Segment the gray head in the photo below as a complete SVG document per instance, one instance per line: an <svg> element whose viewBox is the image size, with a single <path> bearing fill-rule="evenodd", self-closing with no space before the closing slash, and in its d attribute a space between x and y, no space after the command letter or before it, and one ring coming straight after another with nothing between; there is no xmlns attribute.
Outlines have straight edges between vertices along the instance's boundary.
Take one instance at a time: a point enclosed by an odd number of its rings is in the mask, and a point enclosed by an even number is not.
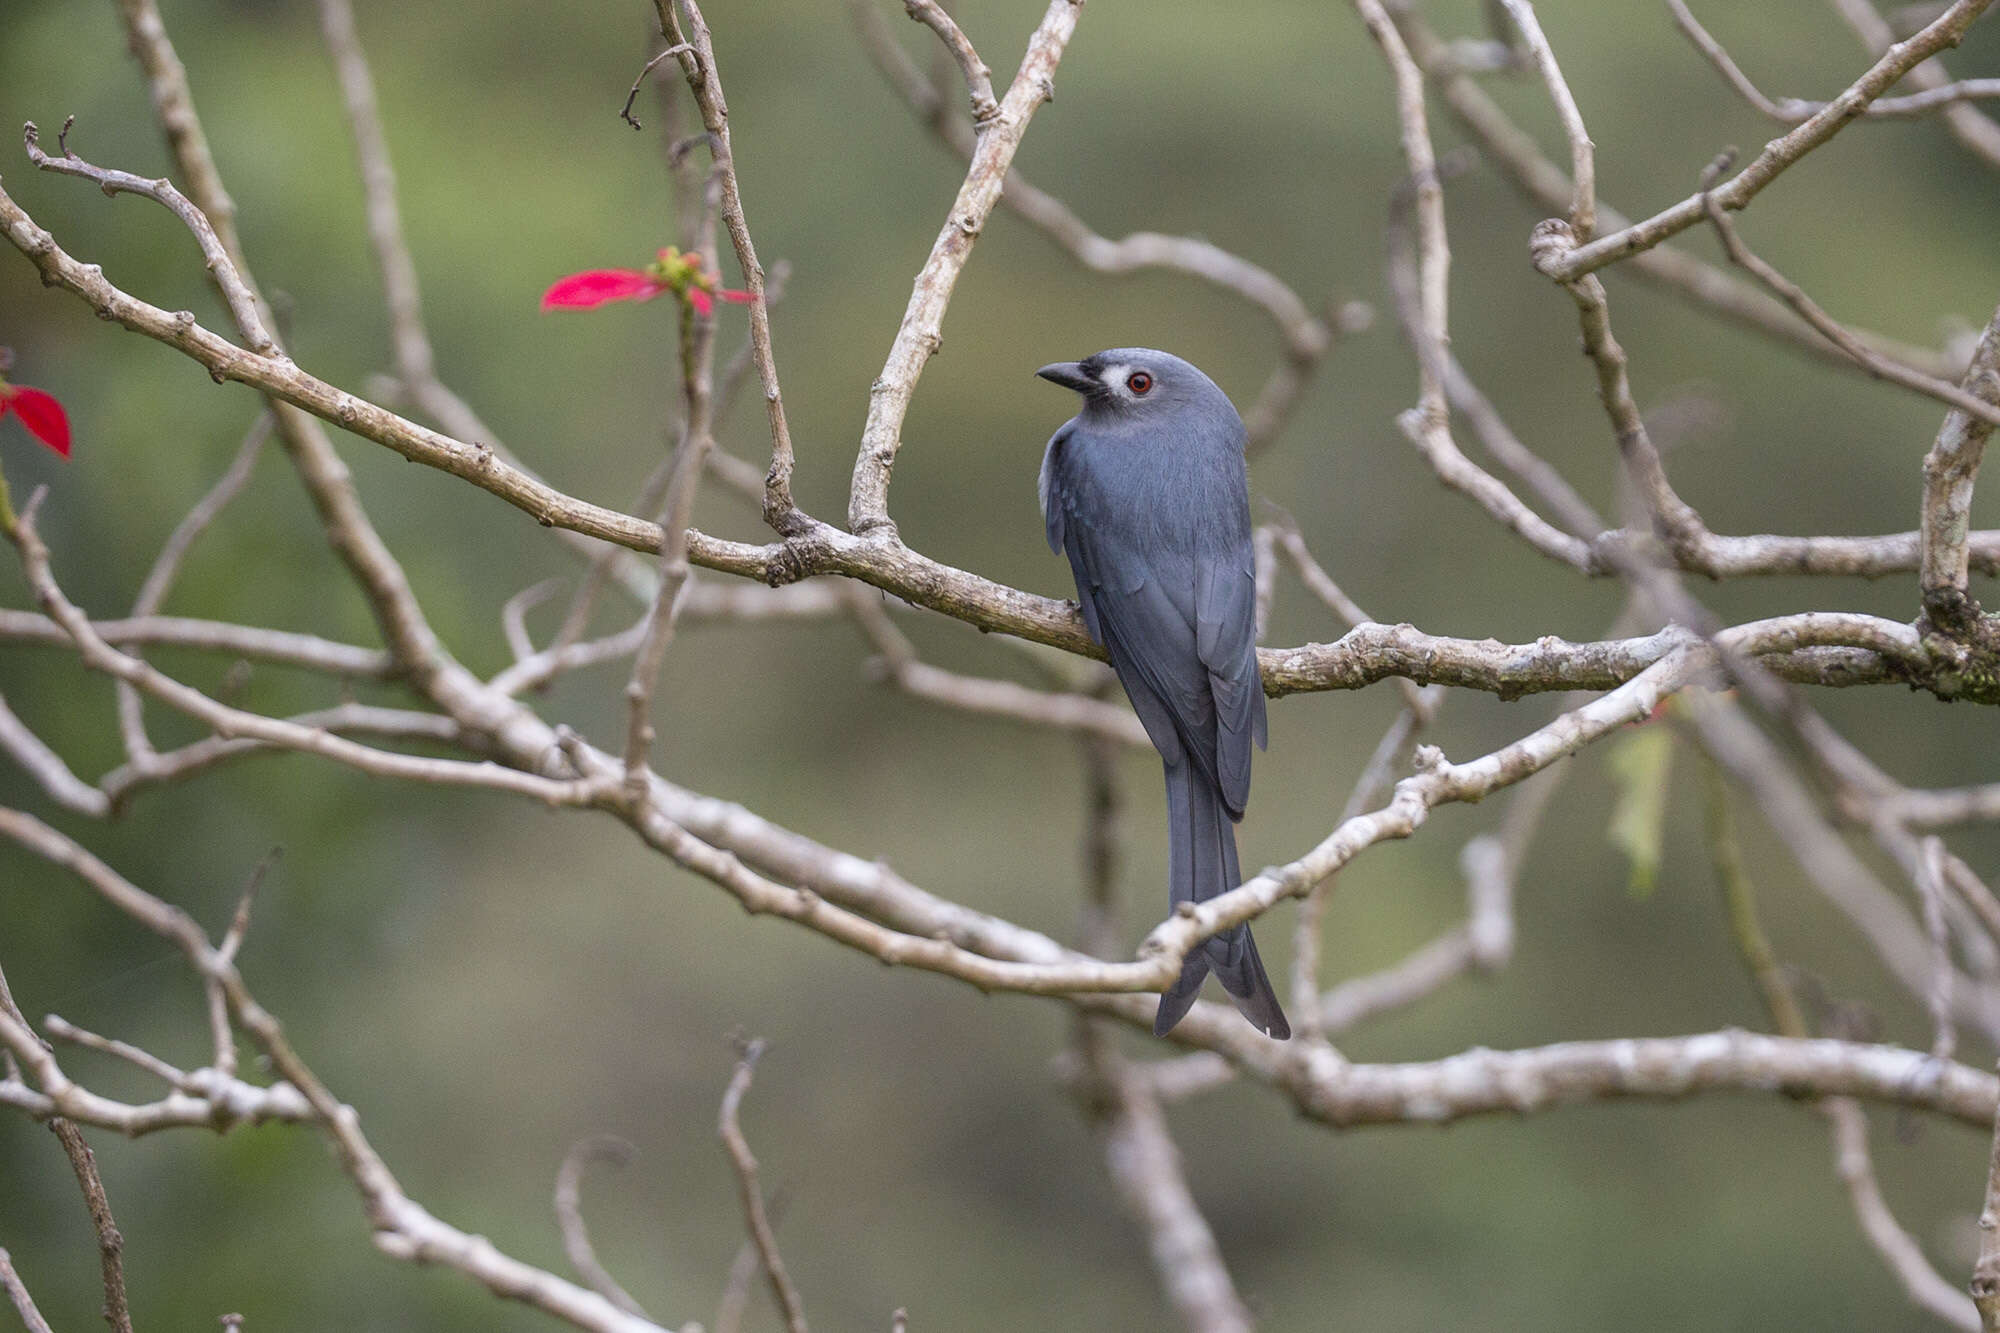
<svg viewBox="0 0 2000 1333"><path fill-rule="evenodd" d="M1163 421L1190 410L1205 414L1220 413L1224 421L1240 426L1234 407L1219 387L1194 365L1168 353L1148 348L1119 348L1102 351L1081 361L1055 363L1038 369L1037 376L1078 392L1084 399L1080 417L1097 424L1144 424Z"/></svg>

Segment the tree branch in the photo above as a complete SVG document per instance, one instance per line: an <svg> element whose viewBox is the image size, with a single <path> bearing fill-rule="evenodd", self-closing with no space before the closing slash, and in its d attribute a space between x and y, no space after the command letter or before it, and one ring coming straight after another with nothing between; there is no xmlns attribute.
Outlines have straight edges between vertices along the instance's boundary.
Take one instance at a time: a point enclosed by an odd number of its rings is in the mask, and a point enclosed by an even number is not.
<svg viewBox="0 0 2000 1333"><path fill-rule="evenodd" d="M621 1310L640 1318L649 1318L642 1306L621 1286L597 1258L581 1208L581 1183L586 1166L593 1160L621 1165L630 1158L631 1146L623 1140L601 1135L580 1140L566 1153L557 1174L553 1202L566 1257L585 1283Z"/></svg>
<svg viewBox="0 0 2000 1333"><path fill-rule="evenodd" d="M738 1063L722 1099L717 1128L736 1173L747 1228L755 1244L774 1299L790 1333L809 1333L801 1302L782 1261L766 1211L759 1182L757 1162L740 1127L739 1108L752 1083L755 1066L766 1046L760 1038L744 1042Z"/></svg>
<svg viewBox="0 0 2000 1333"><path fill-rule="evenodd" d="M1019 70L1000 105L1000 115L981 136L951 211L919 275L884 368L870 390L870 403L852 480L849 505L849 528L862 537L885 532L892 540L896 529L887 512L888 481L901 445L901 428L924 365L942 343L942 319L958 279L1000 193L1008 169L1037 107L1052 96L1054 74L1080 15L1081 0L1052 0L1030 40Z"/></svg>
<svg viewBox="0 0 2000 1333"><path fill-rule="evenodd" d="M764 390L773 454L765 485L764 513L767 522L781 535L790 536L805 529L811 521L797 510L791 491L794 454L772 347L766 274L757 257L744 214L735 166L726 104L708 25L695 0L679 0L688 13L688 35L684 40L672 0L654 0L663 36L673 45L687 44L691 49L680 54L681 68L700 108L721 189L721 218L729 233L752 300L750 305L751 347Z"/></svg>
<svg viewBox="0 0 2000 1333"><path fill-rule="evenodd" d="M1972 22L1987 9L1993 0L1957 0L1944 13L1912 37L1889 47L1878 60L1827 106L1783 136L1770 142L1748 165L1712 192L1719 207L1738 211L1793 164L1834 137L1904 75L1940 51L1957 45ZM1643 221L1574 247L1537 265L1547 277L1569 284L1637 251L1649 248L1703 220L1705 192L1697 193Z"/></svg>

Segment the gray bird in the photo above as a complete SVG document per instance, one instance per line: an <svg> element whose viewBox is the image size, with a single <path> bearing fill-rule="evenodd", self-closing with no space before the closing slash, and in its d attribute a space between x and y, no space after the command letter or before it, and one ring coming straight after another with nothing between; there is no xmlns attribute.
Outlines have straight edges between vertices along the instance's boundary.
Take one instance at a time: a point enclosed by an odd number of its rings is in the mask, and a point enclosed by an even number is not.
<svg viewBox="0 0 2000 1333"><path fill-rule="evenodd" d="M1164 764L1169 823L1170 903L1206 901L1242 883L1233 825L1242 818L1249 791L1252 743L1267 744L1266 710L1254 645L1255 581L1242 421L1227 396L1196 366L1159 350L1126 347L1040 368L1036 375L1081 394L1083 409L1050 438L1038 485L1049 545L1070 560L1085 625L1108 658ZM1249 1022L1276 1039L1291 1032L1246 924L1202 942L1186 958L1180 978L1161 997L1153 1030L1163 1036L1191 1009L1211 969Z"/></svg>

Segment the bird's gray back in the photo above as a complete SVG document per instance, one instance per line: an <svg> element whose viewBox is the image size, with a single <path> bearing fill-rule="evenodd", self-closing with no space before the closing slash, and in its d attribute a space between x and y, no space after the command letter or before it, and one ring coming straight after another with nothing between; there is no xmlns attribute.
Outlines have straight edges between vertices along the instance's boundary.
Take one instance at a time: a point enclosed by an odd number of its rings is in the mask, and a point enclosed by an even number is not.
<svg viewBox="0 0 2000 1333"><path fill-rule="evenodd" d="M1083 412L1056 433L1044 461L1041 491L1051 544L1070 558L1087 627L1106 648L1149 733L1170 762L1185 751L1239 817L1248 795L1250 747L1264 740L1264 703L1254 650L1255 579L1240 419L1218 389L1219 412L1197 402L1149 419Z"/></svg>

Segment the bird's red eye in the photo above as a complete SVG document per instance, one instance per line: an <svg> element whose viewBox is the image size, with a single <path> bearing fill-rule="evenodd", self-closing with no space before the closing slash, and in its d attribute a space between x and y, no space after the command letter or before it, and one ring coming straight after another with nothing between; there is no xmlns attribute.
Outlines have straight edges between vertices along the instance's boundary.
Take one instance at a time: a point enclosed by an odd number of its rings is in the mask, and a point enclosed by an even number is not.
<svg viewBox="0 0 2000 1333"><path fill-rule="evenodd" d="M1153 386L1153 376L1140 370L1129 375L1126 381L1127 388L1135 395L1145 395Z"/></svg>

